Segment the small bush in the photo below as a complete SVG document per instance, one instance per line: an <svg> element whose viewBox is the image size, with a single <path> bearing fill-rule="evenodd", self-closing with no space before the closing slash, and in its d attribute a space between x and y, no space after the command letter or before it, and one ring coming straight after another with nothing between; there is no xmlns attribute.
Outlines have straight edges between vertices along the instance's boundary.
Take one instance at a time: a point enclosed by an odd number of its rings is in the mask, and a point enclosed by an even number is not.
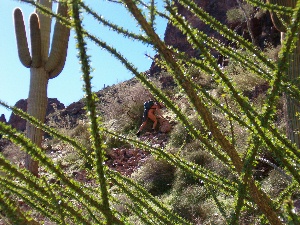
<svg viewBox="0 0 300 225"><path fill-rule="evenodd" d="M133 174L132 175L133 180L134 179L143 185L149 192L150 193L156 196L159 195L163 194L170 190L174 179L175 167L171 165L167 162L163 160L156 160L153 158L149 158L140 170L139 170Z"/></svg>
<svg viewBox="0 0 300 225"><path fill-rule="evenodd" d="M272 197L278 197L278 196L289 184L289 182L283 174L276 170L272 170L269 174L269 175L262 183L262 189L263 189Z"/></svg>
<svg viewBox="0 0 300 225"><path fill-rule="evenodd" d="M238 89L242 91L253 91L256 86L261 85L265 83L265 80L260 77L256 74L255 74L248 70L246 70L243 68L237 65L233 62L230 62L228 66L226 68L227 73L228 71L228 76L232 79Z"/></svg>
<svg viewBox="0 0 300 225"><path fill-rule="evenodd" d="M91 145L92 145L90 137L89 125L88 124L86 121L81 121L76 127L69 132L71 137L76 139L83 145L88 149L92 149Z"/></svg>
<svg viewBox="0 0 300 225"><path fill-rule="evenodd" d="M108 149L117 148L126 146L130 146L127 142L118 138L112 137L113 136L108 136L106 137L105 138L105 144Z"/></svg>
<svg viewBox="0 0 300 225"><path fill-rule="evenodd" d="M226 14L228 22L231 23L241 23L245 21L246 19L244 13L245 12L248 17L254 12L254 7L248 4L242 4L243 10L239 7L238 7L228 10Z"/></svg>
<svg viewBox="0 0 300 225"><path fill-rule="evenodd" d="M213 159L210 154L206 151L201 150L201 146L200 145L197 141L194 141L189 144L186 145L181 154L184 159L190 162L192 162L206 168L211 163ZM175 180L173 186L174 190L181 190L185 188L190 185L201 185L203 184L201 180L196 178L190 174L187 173L179 169L177 169L175 175Z"/></svg>
<svg viewBox="0 0 300 225"><path fill-rule="evenodd" d="M173 129L171 132L170 139L170 145L174 147L180 147L184 144L189 143L192 139L192 138L188 133L182 124L177 124Z"/></svg>
<svg viewBox="0 0 300 225"><path fill-rule="evenodd" d="M242 14L241 10L237 8L233 8L235 9L228 10L226 14L228 22L231 23L237 23L237 22L239 23L243 21L244 21L244 16Z"/></svg>
<svg viewBox="0 0 300 225"><path fill-rule="evenodd" d="M195 185L192 185L188 186L183 190L179 192L177 191L171 193L171 197L168 202L174 211L183 217L190 221L200 220L204 221L207 217L208 211L210 210L209 207L203 207L203 204L208 197L208 194L205 188L200 186Z"/></svg>

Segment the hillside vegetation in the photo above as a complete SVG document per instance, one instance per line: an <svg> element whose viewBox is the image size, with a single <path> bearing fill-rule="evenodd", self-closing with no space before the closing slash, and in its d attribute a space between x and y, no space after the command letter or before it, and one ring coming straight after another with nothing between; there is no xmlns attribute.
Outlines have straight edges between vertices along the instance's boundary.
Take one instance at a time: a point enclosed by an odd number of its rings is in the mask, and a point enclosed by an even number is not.
<svg viewBox="0 0 300 225"><path fill-rule="evenodd" d="M299 100L299 89L294 80L289 79L291 60L297 52L300 3L280 7L253 0L246 1L251 5L283 15L287 26L285 41L278 47L269 46L263 50L236 34L207 14L192 1L186 0L177 1L192 13L233 43L235 47L229 47L194 28L177 11L177 6L165 1L166 14L157 10L153 1L148 4L126 0L116 4L123 4L142 27L142 35L134 34L104 21L81 1L68 1L71 18L59 18L63 23L75 30L86 96L83 100L86 113L74 119L58 110L48 117L45 125L24 112L0 103L45 132L43 147L39 147L19 132L4 123L0 123L0 135L14 143L7 145L0 155L0 220L4 224L201 224L299 224L300 179L299 168L299 147L287 134L290 128L286 124L287 112L291 105L286 99ZM84 29L80 17L83 11L93 15L95 20L112 28L122 35L153 46L162 58L156 62L163 70L150 78L146 73L141 73L117 51ZM99 47L105 49L118 59L134 74L135 78L94 93L91 89L92 82L90 61L86 47L86 40L91 40ZM143 111L143 102L150 98L156 98L166 106L163 110L164 116L172 123L172 130L167 133L149 133L147 127L140 138L134 135L140 125ZM193 48L199 50L199 57L189 57L185 53L164 44L155 32L155 17L164 16L185 35ZM39 178L23 168L21 158L26 153L39 163ZM212 48L229 59L227 67L218 65L217 60L211 53ZM170 86L162 85L161 80L167 77L176 83ZM39 7L38 3L27 1Z"/></svg>

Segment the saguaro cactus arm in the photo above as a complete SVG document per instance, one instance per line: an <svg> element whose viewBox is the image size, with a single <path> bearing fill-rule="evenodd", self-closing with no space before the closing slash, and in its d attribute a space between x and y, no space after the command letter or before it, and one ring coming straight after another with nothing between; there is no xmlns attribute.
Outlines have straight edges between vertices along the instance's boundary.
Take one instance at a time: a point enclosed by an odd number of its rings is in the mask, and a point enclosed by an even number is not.
<svg viewBox="0 0 300 225"><path fill-rule="evenodd" d="M32 60L31 67L33 67L37 68L41 66L41 37L39 24L39 20L37 14L33 13L30 17L30 25L31 43L31 50Z"/></svg>
<svg viewBox="0 0 300 225"><path fill-rule="evenodd" d="M20 8L16 8L14 11L14 19L16 38L17 42L17 46L19 58L21 62L25 67L30 68L31 64L31 58L29 49L27 39L24 21L23 18L23 14Z"/></svg>
<svg viewBox="0 0 300 225"><path fill-rule="evenodd" d="M38 11L35 12L38 14L38 15L40 23L41 39L41 49L42 61L44 65L47 62L48 58L50 42L51 25L51 21L52 19L50 15L47 15ZM51 10L52 10L52 0L38 0L39 3L45 7Z"/></svg>
<svg viewBox="0 0 300 225"><path fill-rule="evenodd" d="M277 29L281 32L286 32L286 24L288 24L290 19L290 16L288 16L280 15L280 16L273 12L270 12L273 23L276 28ZM295 6L296 2L295 0L267 0L267 2L273 4L277 4L278 6L293 7Z"/></svg>
<svg viewBox="0 0 300 225"><path fill-rule="evenodd" d="M51 47L51 51L48 59L45 65L45 70L49 73L49 77L50 79L55 77L59 75L62 70L64 66L67 54L68 43L70 31L70 29L61 23L57 21L55 25L53 39ZM59 4L57 13L65 17L68 15L68 10L67 5L63 4Z"/></svg>

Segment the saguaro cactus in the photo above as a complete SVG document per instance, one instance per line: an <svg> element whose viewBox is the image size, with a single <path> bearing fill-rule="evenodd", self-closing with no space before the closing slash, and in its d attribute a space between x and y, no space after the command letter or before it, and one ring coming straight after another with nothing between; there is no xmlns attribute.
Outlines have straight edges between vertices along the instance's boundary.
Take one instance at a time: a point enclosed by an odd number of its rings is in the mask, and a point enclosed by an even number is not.
<svg viewBox="0 0 300 225"><path fill-rule="evenodd" d="M288 138L300 148L300 117L299 119L300 111L300 107L299 100L293 99L286 94L286 110L287 130L287 134ZM290 64L288 71L288 80L299 88L300 88L299 80L300 76L300 40L298 40L296 48L293 53L290 54L288 59ZM285 35L286 29L287 29L286 25L289 25L291 17L289 16L279 16L275 13L271 12L271 17L274 25L281 33L281 42L283 42ZM268 0L269 3L276 4L280 6L295 7L296 3L296 0Z"/></svg>
<svg viewBox="0 0 300 225"><path fill-rule="evenodd" d="M21 9L17 8L14 12L15 31L16 35L19 57L21 62L25 67L30 68L30 86L28 100L27 112L40 121L44 122L46 114L47 104L47 90L48 80L58 76L62 70L64 66L67 54L67 51L70 29L63 25L57 21L54 28L53 40L51 46L51 50L49 55L51 23L51 17L38 12L31 14L30 19L31 52L29 50L23 16ZM43 133L41 130L33 126L27 122L26 129L26 136L33 141L36 145L41 146ZM38 162L34 161L28 154L25 159L25 167L35 175L38 176ZM60 2L58 5L57 13L63 16L67 16L67 5ZM38 2L47 8L52 9L52 0L39 0Z"/></svg>

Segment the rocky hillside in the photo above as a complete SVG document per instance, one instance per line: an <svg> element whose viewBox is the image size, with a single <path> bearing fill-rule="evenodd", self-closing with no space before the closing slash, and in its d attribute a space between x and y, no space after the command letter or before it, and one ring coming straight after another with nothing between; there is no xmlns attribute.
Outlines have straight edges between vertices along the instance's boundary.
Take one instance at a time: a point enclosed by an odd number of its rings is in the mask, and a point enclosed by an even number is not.
<svg viewBox="0 0 300 225"><path fill-rule="evenodd" d="M120 137L113 137L109 136L104 138L106 146L106 157L105 164L110 168L132 178L147 189L153 196L159 196L160 200L181 216L196 224L224 224L225 222L217 209L213 209L208 191L203 187L204 181L182 171L160 158L154 158L151 151L143 149L143 145L133 146L124 141ZM137 138L135 133L141 121L143 102L151 96L151 95L135 77L127 81L107 87L96 92L98 99L97 111L103 119L104 127L130 138ZM173 154L217 173L222 177L234 180L227 167L221 164L205 150L199 140L193 139L182 124L176 123L172 113L166 109L164 115L172 125L173 130L169 132L148 132L147 127L138 139L152 147ZM275 30L271 22L269 13L256 9L249 9L250 28L244 19L236 20L229 20L227 12L231 10L239 10L236 0L212 1L205 1L195 0L199 6L240 35L256 44L259 48L264 49L268 46L277 46L279 42L279 32ZM84 100L73 103L66 107L56 99L49 99L46 122L51 126L56 128L61 132L79 141L89 150L91 144L88 122L85 117ZM84 184L95 185L95 181L87 175L89 165L80 158L70 146L55 138L45 135L43 146L48 156L68 174ZM194 125L200 130L202 125L194 118L195 112L187 105L188 100L178 90L173 79L153 62L151 68L145 72L156 85L161 87L170 98L178 103L186 115L190 117L191 122L196 121ZM270 188L269 184L273 182L277 185L270 191L274 198L286 184L286 178L280 176L280 169L274 170L278 165L272 155L263 152L259 155L258 164L253 168L255 180L262 181L262 187L266 189ZM168 24L164 39L167 44L179 49L191 57L199 57L199 52L191 47L182 33L172 25ZM217 38L228 46L233 45L212 29L194 17L177 3L180 13L198 29L212 37ZM254 86L251 82L252 87L251 91L243 89L244 93L255 105L260 106L262 95L269 88L265 82ZM15 156L16 146L8 148L9 143L0 138L0 149L6 157L11 159L22 167L21 156ZM13 114L7 122L21 131L25 131L25 122ZM253 211L249 213L244 212L241 217L242 224L253 224L257 218L252 215L261 214ZM242 146L246 136L243 130L237 126L235 145ZM228 60L217 52L211 52L217 58L220 65L225 67ZM212 92L218 92L218 87L208 82L202 86ZM233 205L230 197L219 196L225 207ZM216 111L215 117L222 125L229 120ZM26 111L26 100L21 100L15 105ZM59 180L50 176L46 176L50 183L60 184ZM250 83L248 74L237 74L243 76L246 82ZM294 202L295 210L300 211L300 207L295 204L300 202L297 198ZM278 121L282 120L282 115L278 115ZM121 204L125 200L120 196ZM0 120L5 121L3 115ZM224 69L230 68L231 64ZM208 139L212 138L208 135Z"/></svg>
<svg viewBox="0 0 300 225"><path fill-rule="evenodd" d="M249 17L251 26L250 28L254 36L255 40L251 40L245 18L239 21L229 21L228 16L228 11L233 10L238 10L239 8L236 0L211 1L204 1L196 0L197 4L203 8L211 15L226 25L237 33L250 41L254 41L262 49L270 45L275 46L279 44L279 33L272 24L269 13L257 9L251 8ZM133 79L107 87L97 92L99 103L98 112L103 116L105 121L113 121L117 116L122 121L139 123L140 119L140 109L134 109L139 101L140 104L151 96L149 92L134 78ZM71 129L77 126L80 120L85 118L84 102L82 100L73 103L68 106L64 106L59 100L50 98L48 101L47 116L47 123L52 126ZM141 150L137 150L123 148L116 149L110 153L109 165L120 171L127 167L131 172L133 167L137 166L137 162L143 159L146 154ZM171 45L183 52L192 57L198 57L199 53L190 46L185 37L179 30L169 23L166 28L164 40L166 44ZM176 3L179 11L193 26L210 36L218 39L227 45L232 45L227 40L197 18L193 16L190 12ZM161 70L154 61L146 74L159 82L162 88L174 87L175 83L170 76L157 75ZM26 127L26 122L18 116L12 114L8 121L7 121L3 114L0 118L0 121L6 122L21 131L25 131ZM146 133L145 140L152 142L153 145L164 146L167 141L167 136L163 135L156 136ZM261 93L266 91L268 87L265 85L254 88L254 91L245 93L249 98L255 98ZM27 108L27 103L26 99L22 99L17 102L15 106L25 111ZM118 122L110 122L109 126L115 126L116 130L130 125L122 123ZM224 58L217 52L211 52L219 61L220 65L224 65ZM8 143L2 140L2 148ZM158 54L155 58L159 58ZM129 160L133 162L126 162Z"/></svg>
<svg viewBox="0 0 300 225"><path fill-rule="evenodd" d="M238 34L255 43L263 50L266 46L277 46L280 42L280 34L272 24L269 12L265 12L256 8L251 8L249 18L250 29L253 35L255 40L251 40L246 20L243 18L239 20L229 21L227 15L229 10L238 11L239 7L236 0L224 0L220 1L214 0L196 0L197 4L208 12L212 16L233 30ZM199 57L199 52L191 47L186 38L178 29L170 24L168 24L165 31L164 41L168 45L174 46L174 47L192 57ZM49 99L47 113L48 116L56 110L62 110L60 115L64 117L68 115L71 119L71 123L76 123L77 118L81 118L85 114L83 109L84 103L81 101L72 103L72 104L66 107L57 99ZM181 7L179 3L175 2L178 8L178 11L195 27L209 36L216 38L227 45L231 45L232 44L214 30L194 16L185 8ZM127 81L122 84L112 85L114 86L99 90L98 95L101 99L101 103L107 103L113 100L106 100L106 93L109 93L108 98L116 98L118 86L135 86L130 82L137 82L135 81ZM0 121L6 122L19 130L24 131L25 129L25 122L17 116L13 115L8 119L3 115L0 115ZM146 72L151 78L162 70L156 64L154 60L150 68ZM160 80L163 88L174 85L174 80L170 77L161 77ZM211 52L219 61L220 66L225 64L228 59L224 59L224 57L217 52ZM17 102L15 106L25 111L27 107L26 99L22 99ZM119 96L117 100L121 103L122 101ZM155 58L159 58L160 56L156 54ZM115 95L111 94L115 91Z"/></svg>

